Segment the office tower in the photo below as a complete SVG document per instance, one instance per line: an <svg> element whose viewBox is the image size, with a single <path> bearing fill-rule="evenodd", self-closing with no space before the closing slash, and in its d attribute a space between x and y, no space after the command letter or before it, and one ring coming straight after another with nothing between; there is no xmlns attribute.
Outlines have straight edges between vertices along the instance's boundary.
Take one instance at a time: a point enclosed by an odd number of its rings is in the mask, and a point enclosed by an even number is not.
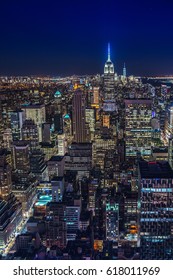
<svg viewBox="0 0 173 280"><path fill-rule="evenodd" d="M99 166L100 170L104 171L105 163L105 157L106 153L108 150L113 152L115 149L116 144L115 139L110 139L112 138L106 139L102 139L102 138L100 139L96 139L93 144L92 147L92 165L95 166Z"/></svg>
<svg viewBox="0 0 173 280"><path fill-rule="evenodd" d="M151 155L152 132L151 121L152 113L151 108L152 110L152 101L149 99L126 99L125 102L125 129L126 151L126 157L132 157L136 156L137 152L140 152L142 156L147 157Z"/></svg>
<svg viewBox="0 0 173 280"><path fill-rule="evenodd" d="M30 179L28 178L29 179L25 182L20 182L20 181L13 183L12 191L15 196L21 204L23 217L29 217L30 213L30 212L32 209L32 207L36 200L37 195L37 191L36 187L38 182L35 178Z"/></svg>
<svg viewBox="0 0 173 280"><path fill-rule="evenodd" d="M56 245L61 248L65 248L67 240L67 233L65 215L66 211L66 207L63 203L53 202L49 202L46 207L46 245L49 247Z"/></svg>
<svg viewBox="0 0 173 280"><path fill-rule="evenodd" d="M66 152L67 148L66 149L67 143L67 142L65 134L61 134L63 135L58 135L58 155L60 156L64 156Z"/></svg>
<svg viewBox="0 0 173 280"><path fill-rule="evenodd" d="M77 173L78 178L82 179L80 178L84 177L82 176L89 177L90 172L92 165L92 144L90 143L73 143L68 147L68 151L65 157L65 169L66 171L70 171L72 173Z"/></svg>
<svg viewBox="0 0 173 280"><path fill-rule="evenodd" d="M11 176L12 170L9 164L7 163L5 158L1 158L0 163L0 197L3 199L5 199L12 190L12 178Z"/></svg>
<svg viewBox="0 0 173 280"><path fill-rule="evenodd" d="M89 198L88 205L88 209L92 211L94 217L95 215L95 201L96 189L98 188L99 184L98 179L95 178L89 182L88 189Z"/></svg>
<svg viewBox="0 0 173 280"><path fill-rule="evenodd" d="M55 112L57 113L60 113L61 111L62 96L62 95L60 91L56 91L54 95Z"/></svg>
<svg viewBox="0 0 173 280"><path fill-rule="evenodd" d="M172 169L173 167L173 139L172 137L169 139L168 148L167 152L169 152L165 155L169 156L167 157L168 159L168 161L170 165Z"/></svg>
<svg viewBox="0 0 173 280"><path fill-rule="evenodd" d="M110 114L103 113L103 126L110 128Z"/></svg>
<svg viewBox="0 0 173 280"><path fill-rule="evenodd" d="M119 237L119 205L114 201L110 199L106 204L106 239L110 241L118 241Z"/></svg>
<svg viewBox="0 0 173 280"><path fill-rule="evenodd" d="M167 114L165 118L164 133L164 138L165 144L168 144L169 143L169 139L171 139L173 135L173 105L171 104L166 111Z"/></svg>
<svg viewBox="0 0 173 280"><path fill-rule="evenodd" d="M50 180L54 177L56 176L61 177L65 176L64 175L65 161L65 157L63 156L52 156L48 162L47 161L48 170L49 180Z"/></svg>
<svg viewBox="0 0 173 280"><path fill-rule="evenodd" d="M41 244L41 239L39 233L37 232L32 233L27 232L25 233L24 233L17 235L15 242L15 245L16 251L20 253L22 251L23 254L27 254L28 250L30 250L30 252L37 250L41 247L42 243Z"/></svg>
<svg viewBox="0 0 173 280"><path fill-rule="evenodd" d="M95 110L92 108L86 108L85 112L86 114L86 123L88 126L90 138L90 140L93 140L94 139L95 125Z"/></svg>
<svg viewBox="0 0 173 280"><path fill-rule="evenodd" d="M64 192L64 177L56 177L58 176L54 177L51 179L52 193L52 201L55 202L62 202L62 200Z"/></svg>
<svg viewBox="0 0 173 280"><path fill-rule="evenodd" d="M106 204L109 203L108 198L109 194L109 190L106 188L98 188L96 189L95 198L95 208L94 227L94 238L96 239L103 240L101 241L106 240L106 231L107 223L106 208Z"/></svg>
<svg viewBox="0 0 173 280"><path fill-rule="evenodd" d="M123 73L123 77L126 78L126 67L124 62Z"/></svg>
<svg viewBox="0 0 173 280"><path fill-rule="evenodd" d="M31 150L37 149L39 144L39 139L38 130L37 126L34 121L30 119L31 120L26 119L23 124L21 131L22 136L22 140L27 141L28 141L28 142L30 146Z"/></svg>
<svg viewBox="0 0 173 280"><path fill-rule="evenodd" d="M51 124L49 123L45 123L43 124L42 125L42 142L50 142L50 140L51 132L50 134Z"/></svg>
<svg viewBox="0 0 173 280"><path fill-rule="evenodd" d="M97 105L99 105L99 87L93 87L93 103Z"/></svg>
<svg viewBox="0 0 173 280"><path fill-rule="evenodd" d="M47 143L41 143L40 146L43 153L44 153L45 159L47 162L52 156L57 155L58 155L58 151L57 144L56 146L53 142L51 143L45 142Z"/></svg>
<svg viewBox="0 0 173 280"><path fill-rule="evenodd" d="M16 199L13 193L9 193L5 200L2 200L1 196L0 199L0 251L1 249L3 250L5 249L7 244L9 243L12 238L12 235L16 232L18 227L22 220L22 210L21 205Z"/></svg>
<svg viewBox="0 0 173 280"><path fill-rule="evenodd" d="M123 223L125 234L126 239L131 242L135 242L136 245L138 234L138 196L138 192L130 191L132 192L127 192L124 194L123 195L124 200L123 203L124 216Z"/></svg>
<svg viewBox="0 0 173 280"><path fill-rule="evenodd" d="M68 137L71 137L72 133L71 120L70 116L68 115L70 114L65 114L63 117L63 130L64 134Z"/></svg>
<svg viewBox="0 0 173 280"><path fill-rule="evenodd" d="M12 141L13 140L12 136L12 132L10 128L8 128L4 130L3 135L3 147L9 150L10 150Z"/></svg>
<svg viewBox="0 0 173 280"><path fill-rule="evenodd" d="M108 58L105 64L104 69L104 103L103 107L104 111L115 111L115 78L114 65L111 60L110 55L110 44L108 44Z"/></svg>
<svg viewBox="0 0 173 280"><path fill-rule="evenodd" d="M36 177L38 179L41 181L45 181L48 180L48 172L46 164L44 159L44 155L42 151L40 150L33 150L31 154L30 155L30 170Z"/></svg>
<svg viewBox="0 0 173 280"><path fill-rule="evenodd" d="M25 112L22 110L17 110L19 111L14 111L10 112L10 124L12 132L13 141L20 140L21 140L21 129L23 124L25 120Z"/></svg>
<svg viewBox="0 0 173 280"><path fill-rule="evenodd" d="M26 115L26 119L30 119L33 120L36 125L37 125L38 133L39 142L42 142L42 124L46 122L45 107L45 105L43 104L34 104L36 105L32 105L24 106L23 109L24 110Z"/></svg>
<svg viewBox="0 0 173 280"><path fill-rule="evenodd" d="M168 162L162 161L155 162L139 161L139 212L139 221L140 231L139 235L141 252L139 257L142 259L161 259L159 260L168 259L172 259L173 255L173 210L173 172Z"/></svg>
<svg viewBox="0 0 173 280"><path fill-rule="evenodd" d="M80 214L80 205L74 205L74 203L70 204L72 205L67 205L66 208L66 217L67 235L67 241L71 240L75 240L76 239L77 231L79 230Z"/></svg>
<svg viewBox="0 0 173 280"><path fill-rule="evenodd" d="M63 120L62 113L56 113L54 116L54 128L55 132L57 132L59 134L63 134Z"/></svg>
<svg viewBox="0 0 173 280"><path fill-rule="evenodd" d="M10 240L12 236L15 232L21 221L22 217L22 210L21 205L16 199L16 198L12 192L12 172L11 168L7 162L6 161L6 156L3 150L1 150L0 153L0 249L5 249L5 247Z"/></svg>
<svg viewBox="0 0 173 280"><path fill-rule="evenodd" d="M12 154L13 168L16 173L19 177L22 176L23 178L27 178L27 176L30 172L30 168L29 151L29 144L23 141L14 141L12 145Z"/></svg>
<svg viewBox="0 0 173 280"><path fill-rule="evenodd" d="M74 93L72 104L72 124L73 132L74 142L81 143L86 142L86 136L85 117L85 98L83 92L80 90L76 90Z"/></svg>

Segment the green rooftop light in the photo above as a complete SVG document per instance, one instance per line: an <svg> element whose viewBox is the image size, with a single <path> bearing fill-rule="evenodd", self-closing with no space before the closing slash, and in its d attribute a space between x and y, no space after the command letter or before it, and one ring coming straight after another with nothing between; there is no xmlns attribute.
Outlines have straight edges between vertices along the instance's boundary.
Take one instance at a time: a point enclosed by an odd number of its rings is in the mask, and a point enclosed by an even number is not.
<svg viewBox="0 0 173 280"><path fill-rule="evenodd" d="M56 91L54 95L54 97L61 97L61 92L60 91Z"/></svg>
<svg viewBox="0 0 173 280"><path fill-rule="evenodd" d="M69 119L70 117L67 113L64 117L64 119Z"/></svg>

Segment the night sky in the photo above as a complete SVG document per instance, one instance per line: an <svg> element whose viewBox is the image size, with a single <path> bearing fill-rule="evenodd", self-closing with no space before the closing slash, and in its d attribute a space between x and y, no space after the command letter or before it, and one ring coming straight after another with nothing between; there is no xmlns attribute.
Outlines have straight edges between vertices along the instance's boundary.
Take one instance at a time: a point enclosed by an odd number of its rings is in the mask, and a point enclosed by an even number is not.
<svg viewBox="0 0 173 280"><path fill-rule="evenodd" d="M28 1L26 0L7 0L0 3L0 75L49 75L62 76L76 74L90 74L103 73L104 63L107 58L107 43L110 42L111 46L111 57L118 74L122 74L123 63L126 62L128 75L166 75L173 74L173 0L148 0L142 1L138 0L120 1L99 0L95 1L87 0L73 0L69 1L63 0L51 0L47 1L33 0Z"/></svg>

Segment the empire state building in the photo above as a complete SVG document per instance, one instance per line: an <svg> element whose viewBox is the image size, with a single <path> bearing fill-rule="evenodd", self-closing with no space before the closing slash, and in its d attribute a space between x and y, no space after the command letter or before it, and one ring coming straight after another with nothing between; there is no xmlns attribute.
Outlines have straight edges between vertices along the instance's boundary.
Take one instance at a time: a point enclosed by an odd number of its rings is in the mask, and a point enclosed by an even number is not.
<svg viewBox="0 0 173 280"><path fill-rule="evenodd" d="M114 65L111 60L110 55L110 44L108 44L108 58L105 64L104 69L104 110L113 111L115 110L115 89L114 91L115 83L115 78Z"/></svg>

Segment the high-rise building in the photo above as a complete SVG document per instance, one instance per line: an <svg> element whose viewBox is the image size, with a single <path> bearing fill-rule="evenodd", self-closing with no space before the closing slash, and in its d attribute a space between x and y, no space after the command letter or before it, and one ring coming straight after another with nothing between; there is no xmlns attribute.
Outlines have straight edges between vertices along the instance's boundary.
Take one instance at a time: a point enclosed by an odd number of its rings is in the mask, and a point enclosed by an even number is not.
<svg viewBox="0 0 173 280"><path fill-rule="evenodd" d="M36 178L42 181L46 181L48 178L48 172L46 164L44 159L44 155L42 151L40 150L33 150L31 154L30 155L30 169L32 173L36 176Z"/></svg>
<svg viewBox="0 0 173 280"><path fill-rule="evenodd" d="M65 157L63 156L53 156L53 158L52 156L48 162L47 161L48 170L49 180L50 180L54 177L56 176L61 177L65 176L64 175L65 159Z"/></svg>
<svg viewBox="0 0 173 280"><path fill-rule="evenodd" d="M108 58L105 64L104 69L104 103L103 107L104 111L115 111L115 78L114 65L111 60L110 55L110 44L108 44Z"/></svg>
<svg viewBox="0 0 173 280"><path fill-rule="evenodd" d="M111 200L106 203L106 239L112 241L118 241L119 237L119 205L113 201L112 202Z"/></svg>
<svg viewBox="0 0 173 280"><path fill-rule="evenodd" d="M88 177L92 166L92 144L90 143L73 143L68 147L68 151L66 155L65 156L65 169L66 171L70 171L72 173L77 173L79 178L82 178L83 176Z"/></svg>
<svg viewBox="0 0 173 280"><path fill-rule="evenodd" d="M46 243L48 247L55 245L59 246L61 248L65 248L67 239L66 221L65 219L66 207L63 203L55 202L50 202L47 204L46 211Z"/></svg>
<svg viewBox="0 0 173 280"><path fill-rule="evenodd" d="M151 125L152 111L152 101L149 99L126 99L125 102L125 128L126 150L126 157L136 156L137 152L140 152L142 156L147 157L151 155L152 129Z"/></svg>
<svg viewBox="0 0 173 280"><path fill-rule="evenodd" d="M164 133L164 139L167 145L169 143L169 139L171 139L173 135L173 104L171 104L168 108L168 110L166 110L167 116L165 118Z"/></svg>
<svg viewBox="0 0 173 280"><path fill-rule="evenodd" d="M126 67L124 62L123 73L123 77L126 78Z"/></svg>
<svg viewBox="0 0 173 280"><path fill-rule="evenodd" d="M14 141L12 145L12 154L13 168L17 173L19 177L21 176L26 179L26 178L30 171L30 167L29 150L29 144L23 141Z"/></svg>
<svg viewBox="0 0 173 280"><path fill-rule="evenodd" d="M63 177L59 177L55 176L57 177L53 177L51 181L52 189L52 201L57 202L62 202L62 200L64 192L64 179Z"/></svg>
<svg viewBox="0 0 173 280"><path fill-rule="evenodd" d="M58 155L60 156L64 156L66 152L67 148L66 150L67 142L65 134L61 134L63 135L58 135Z"/></svg>
<svg viewBox="0 0 173 280"><path fill-rule="evenodd" d="M78 89L74 93L72 104L72 124L74 141L78 143L81 143L86 142L86 136L85 117L85 99L84 95L82 91Z"/></svg>
<svg viewBox="0 0 173 280"><path fill-rule="evenodd" d="M34 121L37 126L39 139L39 142L42 142L42 124L46 122L45 105L43 104L36 104L34 105L30 105L23 107L23 111L24 110L26 115L26 119L30 119Z"/></svg>
<svg viewBox="0 0 173 280"><path fill-rule="evenodd" d="M77 232L77 230L79 230L80 211L80 205L67 205L66 208L66 217L67 233L67 241L70 240L75 240Z"/></svg>
<svg viewBox="0 0 173 280"><path fill-rule="evenodd" d="M86 108L85 113L86 111L86 122L88 126L89 132L90 137L89 137L92 141L94 137L95 127L95 110L92 108Z"/></svg>
<svg viewBox="0 0 173 280"><path fill-rule="evenodd" d="M24 123L23 124L21 131L22 135L22 140L27 141L30 145L31 150L37 149L39 144L39 141L38 130L37 126L34 121L30 119L26 119Z"/></svg>
<svg viewBox="0 0 173 280"><path fill-rule="evenodd" d="M51 132L51 124L49 123L46 123L42 124L42 141L45 142L50 142Z"/></svg>
<svg viewBox="0 0 173 280"><path fill-rule="evenodd" d="M29 213L32 208L31 208L33 205L35 201L37 196L36 191L37 180L33 179L29 180L26 182L18 182L14 184L13 183L12 191L15 196L21 204L22 206L22 212L24 217L28 217L29 215Z"/></svg>
<svg viewBox="0 0 173 280"><path fill-rule="evenodd" d="M62 95L60 91L56 91L54 95L55 112L57 113L60 113L61 111L62 103L61 105L62 101Z"/></svg>
<svg viewBox="0 0 173 280"><path fill-rule="evenodd" d="M58 132L58 134L62 134L63 132L63 122L62 113L56 113L54 116L54 128L55 132Z"/></svg>
<svg viewBox="0 0 173 280"><path fill-rule="evenodd" d="M9 150L10 150L12 141L13 140L12 137L12 132L10 128L8 128L4 130L3 135L3 147Z"/></svg>
<svg viewBox="0 0 173 280"><path fill-rule="evenodd" d="M0 249L4 250L7 244L8 243L9 243L12 237L12 236L16 231L22 219L22 208L20 203L18 202L13 193L10 193L6 198L5 200L2 200L0 196Z"/></svg>
<svg viewBox="0 0 173 280"><path fill-rule="evenodd" d="M10 122L12 133L13 141L20 140L21 140L21 130L23 123L25 119L25 112L21 110L17 110L19 111L14 111L10 112Z"/></svg>
<svg viewBox="0 0 173 280"><path fill-rule="evenodd" d="M4 160L5 161L0 161L0 197L4 199L5 199L5 198L12 190L12 180L11 173L12 171L10 165Z"/></svg>
<svg viewBox="0 0 173 280"><path fill-rule="evenodd" d="M173 171L170 166L168 162L164 161L153 162L141 161L139 163L139 211L140 209L139 218L139 224L140 228L139 237L141 251L140 256L141 259L150 259L148 260L157 259L172 259L173 253L173 187Z"/></svg>
<svg viewBox="0 0 173 280"><path fill-rule="evenodd" d="M68 137L71 137L72 133L71 120L70 116L68 115L70 114L65 114L63 117L63 130L64 134Z"/></svg>
<svg viewBox="0 0 173 280"><path fill-rule="evenodd" d="M97 105L99 105L99 87L93 87L93 103Z"/></svg>

